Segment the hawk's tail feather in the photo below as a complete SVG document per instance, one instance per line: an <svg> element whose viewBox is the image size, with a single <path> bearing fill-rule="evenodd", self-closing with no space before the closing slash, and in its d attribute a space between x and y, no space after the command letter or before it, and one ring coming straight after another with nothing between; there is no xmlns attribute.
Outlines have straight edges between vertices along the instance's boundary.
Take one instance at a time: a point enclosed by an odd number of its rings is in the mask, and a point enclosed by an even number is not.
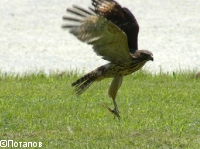
<svg viewBox="0 0 200 149"><path fill-rule="evenodd" d="M75 88L75 90L77 94L78 95L82 94L97 78L97 75L96 77L95 72L90 72L92 73L89 73L85 75L76 81L72 83L72 86L76 87Z"/></svg>
<svg viewBox="0 0 200 149"><path fill-rule="evenodd" d="M85 91L93 82L97 80L99 81L103 79L104 78L102 78L105 73L105 68L106 70L107 65L105 65L98 67L98 68L91 72L85 75L77 80L71 84L73 88L74 86L75 88L75 92L76 90L77 95L79 95Z"/></svg>

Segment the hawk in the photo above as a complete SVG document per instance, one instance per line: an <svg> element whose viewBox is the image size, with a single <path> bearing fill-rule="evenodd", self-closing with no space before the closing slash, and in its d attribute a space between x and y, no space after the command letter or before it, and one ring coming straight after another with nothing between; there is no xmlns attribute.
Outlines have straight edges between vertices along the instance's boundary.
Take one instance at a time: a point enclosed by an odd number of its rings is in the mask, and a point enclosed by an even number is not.
<svg viewBox="0 0 200 149"><path fill-rule="evenodd" d="M108 61L108 63L99 67L92 71L88 73L79 79L72 83L72 85L75 89L76 93L79 95L85 91L92 83L96 81L100 81L106 78L113 78L113 79L108 90L108 95L113 99L114 109L109 108L107 105L104 105L107 109L120 119L118 107L116 101L116 96L119 89L122 83L124 76L131 74L143 67L147 61L153 61L153 55L151 51L145 50L138 50L138 38L139 26L135 17L127 8L123 7L118 3L114 0L92 0L93 8L89 7L87 10L75 5L71 8L67 8L67 12L71 13L74 16L63 16L63 20L66 20L72 22L62 26L62 28L67 28L73 35L77 37L80 41L85 42L91 45L95 53L103 58L103 59Z"/></svg>

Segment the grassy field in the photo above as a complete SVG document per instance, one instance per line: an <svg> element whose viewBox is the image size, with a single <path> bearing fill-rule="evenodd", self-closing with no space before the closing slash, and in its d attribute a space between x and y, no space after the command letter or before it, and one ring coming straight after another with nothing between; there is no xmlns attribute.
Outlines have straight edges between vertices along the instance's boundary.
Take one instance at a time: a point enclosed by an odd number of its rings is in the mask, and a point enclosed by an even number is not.
<svg viewBox="0 0 200 149"><path fill-rule="evenodd" d="M121 120L115 119L113 115L101 105L105 102L108 106L113 107L112 102L107 95L107 90L111 80L109 79L93 84L85 93L78 97L75 94L70 84L79 77L77 74L70 73L54 74L48 76L43 73L20 76L13 75L7 76L1 72L0 81L0 140L12 140L18 142L42 142L42 148L58 148L62 149L66 148L109 148L113 149L120 148L137 148L141 149L148 148L172 148L187 148L196 149L200 148L200 78L196 79L193 72L182 72L170 74L162 74L152 75L142 71L126 77L117 96L117 100L121 116Z"/></svg>

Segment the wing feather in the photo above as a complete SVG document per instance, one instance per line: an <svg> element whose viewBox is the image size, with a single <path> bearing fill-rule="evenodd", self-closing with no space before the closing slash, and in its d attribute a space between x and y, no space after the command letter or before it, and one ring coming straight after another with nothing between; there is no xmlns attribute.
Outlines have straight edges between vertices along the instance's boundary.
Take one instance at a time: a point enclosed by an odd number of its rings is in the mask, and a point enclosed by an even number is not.
<svg viewBox="0 0 200 149"><path fill-rule="evenodd" d="M135 17L130 11L126 8L121 7L115 0L92 0L92 4L94 7L94 12L99 15L106 18L106 19L110 21L116 25L122 30L124 31L127 36L128 40L128 44L130 52L133 53L137 50L138 50L138 40L139 26Z"/></svg>
<svg viewBox="0 0 200 149"><path fill-rule="evenodd" d="M130 62L131 60L131 56L129 50L127 38L126 34L118 27L114 24L103 17L98 15L88 13L84 13L81 9L76 6L73 10L71 9L67 9L76 16L78 15L80 19L76 18L68 17L63 17L65 21L66 20L71 21L76 23L76 25L64 25L63 28L69 28L71 33L77 37L80 40L89 44L93 45L93 48L97 55L101 55L103 59L116 63L122 62Z"/></svg>

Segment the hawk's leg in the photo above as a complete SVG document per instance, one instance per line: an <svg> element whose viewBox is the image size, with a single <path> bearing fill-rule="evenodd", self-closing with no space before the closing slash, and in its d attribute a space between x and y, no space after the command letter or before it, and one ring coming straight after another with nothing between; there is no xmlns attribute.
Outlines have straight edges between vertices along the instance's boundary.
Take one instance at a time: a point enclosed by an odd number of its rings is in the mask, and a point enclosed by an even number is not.
<svg viewBox="0 0 200 149"><path fill-rule="evenodd" d="M116 101L117 100L113 100L114 105L114 109L111 111L115 114L114 117L114 119L116 115L118 118L119 120L120 118L118 107Z"/></svg>
<svg viewBox="0 0 200 149"><path fill-rule="evenodd" d="M118 107L115 98L116 100L116 97L118 90L120 87L122 83L123 79L123 77L121 76L116 76L112 81L110 86L108 92L109 97L111 97L113 101L114 107L114 109L113 110L106 105L103 107L105 107L116 116L117 116L119 120L120 118Z"/></svg>
<svg viewBox="0 0 200 149"><path fill-rule="evenodd" d="M114 105L114 109L113 110L117 113L116 116L117 114L120 118L119 113L118 107L116 101L117 100L113 100Z"/></svg>

